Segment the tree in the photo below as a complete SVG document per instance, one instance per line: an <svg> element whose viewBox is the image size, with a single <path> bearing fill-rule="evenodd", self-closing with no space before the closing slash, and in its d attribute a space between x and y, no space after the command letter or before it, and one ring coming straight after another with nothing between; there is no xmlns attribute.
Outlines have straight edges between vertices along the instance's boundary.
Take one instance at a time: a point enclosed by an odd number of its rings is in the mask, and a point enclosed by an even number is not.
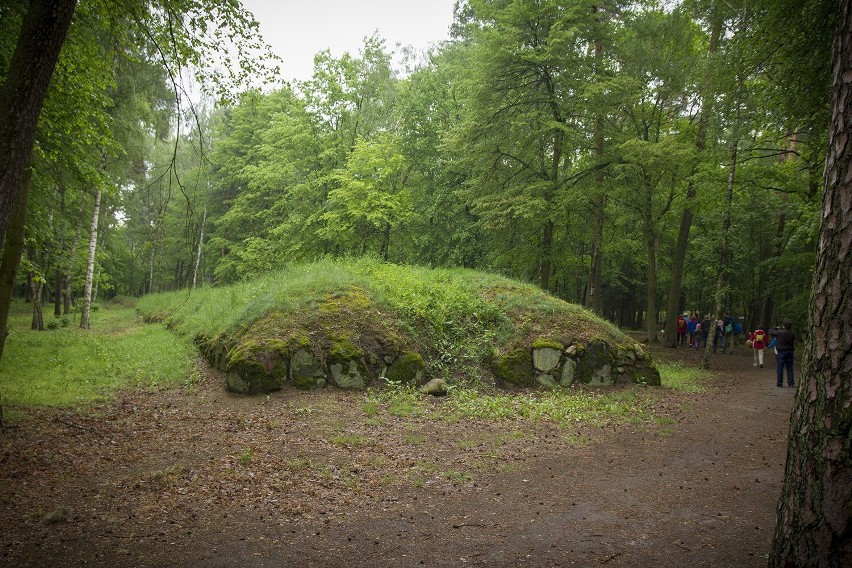
<svg viewBox="0 0 852 568"><path fill-rule="evenodd" d="M33 0L23 21L16 48L5 80L0 88L0 155L4 156L0 163L0 243L5 237L8 217L20 188L25 169L30 163L38 120L52 75L71 22L77 0Z"/></svg>
<svg viewBox="0 0 852 568"><path fill-rule="evenodd" d="M849 276L852 271L852 139L849 135L852 120L852 0L841 0L832 53L832 80L828 150L826 155L819 244L810 300L808 328L811 332L805 350L799 387L793 409L789 434L787 462L769 566L852 566L852 446L852 341L852 298Z"/></svg>

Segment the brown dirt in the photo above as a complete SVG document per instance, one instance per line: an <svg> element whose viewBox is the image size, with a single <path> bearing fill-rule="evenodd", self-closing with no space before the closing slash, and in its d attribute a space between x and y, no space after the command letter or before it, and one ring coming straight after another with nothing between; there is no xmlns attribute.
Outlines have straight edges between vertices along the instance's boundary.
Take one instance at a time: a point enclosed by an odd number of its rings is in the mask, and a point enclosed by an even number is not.
<svg viewBox="0 0 852 568"><path fill-rule="evenodd" d="M793 388L775 388L773 359L763 370L752 367L750 350L741 349L733 355L715 355L713 387L704 395L652 388L654 411L665 419L638 425L566 427L518 420L495 422L363 414L363 395L329 390L306 392L286 390L268 397L244 398L223 393L221 378L212 374L194 389L125 394L114 404L86 411L40 410L0 435L0 566L204 567L333 566L766 566L783 469ZM683 349L665 354L697 363L697 353Z"/></svg>

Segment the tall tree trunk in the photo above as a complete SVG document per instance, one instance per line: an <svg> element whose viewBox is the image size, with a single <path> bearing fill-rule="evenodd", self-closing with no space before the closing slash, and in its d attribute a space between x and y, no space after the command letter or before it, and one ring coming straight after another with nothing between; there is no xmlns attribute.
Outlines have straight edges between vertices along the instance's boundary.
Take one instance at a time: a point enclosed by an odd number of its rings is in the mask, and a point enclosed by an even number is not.
<svg viewBox="0 0 852 568"><path fill-rule="evenodd" d="M599 110L595 116L593 137L594 141L594 155L597 168L594 175L594 186L593 197L591 201L592 213L591 258L589 275L586 287L585 307L600 315L603 307L601 286L602 282L602 252L604 223L605 219L604 212L607 202L606 194L604 188L604 172L602 168L605 147L604 122ZM594 77L597 78L603 70L603 43L599 37L594 40L594 58L595 62ZM596 15L595 20L598 25L603 25L603 15ZM600 6L593 6L592 11L596 14L601 14Z"/></svg>
<svg viewBox="0 0 852 568"><path fill-rule="evenodd" d="M36 127L50 81L70 24L78 0L31 0L22 24L15 51L10 62L5 80L0 86L0 177L0 245L6 234L8 220L16 197L20 190L25 170L30 161L35 137Z"/></svg>
<svg viewBox="0 0 852 568"><path fill-rule="evenodd" d="M771 567L804 566L842 567L852 565L852 450L849 445L852 438L852 371L852 294L850 284L852 269L852 89L852 0L842 0L833 48L831 101L831 120L825 166L820 236L809 307L808 337L788 438L788 453L784 481L777 511L777 523L769 563Z"/></svg>
<svg viewBox="0 0 852 568"><path fill-rule="evenodd" d="M200 229L198 244L194 266L192 280L192 290L196 289L197 276L200 265L202 253L202 248L204 237L207 212L207 204L205 203Z"/></svg>
<svg viewBox="0 0 852 568"><path fill-rule="evenodd" d="M69 315L70 311L71 298L72 292L71 288L73 268L75 263L76 256L76 252L80 239L82 230L84 207L84 200L81 200L80 209L78 215L74 241L72 243L71 249L65 271L63 281L63 315Z"/></svg>
<svg viewBox="0 0 852 568"><path fill-rule="evenodd" d="M147 282L147 289L146 294L153 294L154 271L155 261L155 246L156 242L154 239L151 244L151 249L149 257L149 266Z"/></svg>
<svg viewBox="0 0 852 568"><path fill-rule="evenodd" d="M693 216L692 206L696 196L696 190L695 183L690 179L686 194L686 202L682 213L678 235L671 263L671 277L668 295L664 341L666 347L674 348L676 344L676 314L680 313L680 302L682 291L683 274L685 265ZM698 128L695 145L698 156L702 154L706 146L707 126L708 117L712 114L713 97L708 86L709 82L705 77L701 95L702 104L698 122ZM714 21L707 55L712 56L717 52L722 30L722 21L717 16Z"/></svg>
<svg viewBox="0 0 852 568"><path fill-rule="evenodd" d="M653 234L646 234L646 242L648 258L647 275L647 316L646 321L647 339L648 343L657 342L657 308L656 297L657 293L656 278L657 260L656 256L657 246L657 241Z"/></svg>
<svg viewBox="0 0 852 568"><path fill-rule="evenodd" d="M7 237L0 267L0 357L2 355L8 333L7 327L16 275L24 247L25 239L25 227L28 196L32 174L32 167L27 167L21 182L21 186L9 219Z"/></svg>
<svg viewBox="0 0 852 568"><path fill-rule="evenodd" d="M101 195L102 191L98 188L96 191L90 235L85 284L83 299L83 303L80 328L86 329L90 329L90 313L92 297L92 289L98 230L98 222L100 209Z"/></svg>
<svg viewBox="0 0 852 568"><path fill-rule="evenodd" d="M41 307L43 281L40 277L36 277L33 279L34 283L32 293L32 300L33 304L31 328L33 330L44 331L44 322Z"/></svg>
<svg viewBox="0 0 852 568"><path fill-rule="evenodd" d="M731 262L730 253L730 233L733 192L736 176L740 126L740 100L738 92L735 100L736 108L732 135L731 154L726 193L721 240L720 259L720 268L717 276L715 290L715 307L713 324L704 353L701 360L700 368L709 369L713 342L716 331L715 324L717 320L722 319L723 315L725 294ZM742 88L741 83L738 88Z"/></svg>

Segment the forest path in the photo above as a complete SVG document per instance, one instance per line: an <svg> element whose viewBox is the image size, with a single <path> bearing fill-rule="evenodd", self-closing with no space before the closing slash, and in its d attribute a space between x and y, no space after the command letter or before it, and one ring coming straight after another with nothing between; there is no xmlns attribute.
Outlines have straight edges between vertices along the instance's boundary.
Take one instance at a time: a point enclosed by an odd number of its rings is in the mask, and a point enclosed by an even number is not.
<svg viewBox="0 0 852 568"><path fill-rule="evenodd" d="M528 431L495 446L508 433L492 423L441 423L404 419L374 429L367 445L348 448L329 443L336 434L365 426L358 396L331 392L283 392L266 399L223 394L220 377L212 377L195 390L129 394L114 404L88 413L47 409L0 439L0 551L0 565L213 568L237 567L598 566L766 566L783 472L793 388L775 388L773 356L767 356L767 368L754 368L750 350L743 348L730 355L713 356L714 385L703 395L655 391L668 418L649 424L577 428L578 444L562 429L530 422ZM383 483L374 470L384 469L390 479L401 480L431 459L443 469L424 476L426 483ZM448 481L447 472L465 473L473 460L483 463L468 480ZM700 354L686 348L666 354L696 366ZM456 443L481 435L485 452ZM418 441L402 441L405 431Z"/></svg>
<svg viewBox="0 0 852 568"><path fill-rule="evenodd" d="M382 507L352 513L345 521L304 527L282 538L282 545L245 564L251 545L244 542L221 546L222 556L185 565L189 567L274 566L615 566L679 567L688 566L764 567L771 543L786 454L789 413L795 389L775 387L773 356L768 354L765 368L754 368L750 349L740 348L733 354L713 355L712 366L720 375L714 392L691 399L676 423L655 433L647 430L623 431L558 456L525 459L517 470L489 477L474 488L453 493L412 490L383 503ZM677 356L697 365L698 353L681 349ZM281 538L271 533L265 539Z"/></svg>

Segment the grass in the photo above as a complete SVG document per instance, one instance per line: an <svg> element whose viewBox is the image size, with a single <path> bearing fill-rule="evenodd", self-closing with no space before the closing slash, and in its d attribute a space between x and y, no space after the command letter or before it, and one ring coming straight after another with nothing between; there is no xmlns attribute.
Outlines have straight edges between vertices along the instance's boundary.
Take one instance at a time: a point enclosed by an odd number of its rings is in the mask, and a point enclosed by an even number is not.
<svg viewBox="0 0 852 568"><path fill-rule="evenodd" d="M5 406L51 406L74 407L85 406L111 399L120 389L131 388L153 389L190 383L197 379L197 370L193 367L197 352L188 340L177 338L162 325L149 325L142 322L131 308L116 306L106 307L92 313L90 330L81 330L75 325L42 331L29 330L31 316L23 311L27 305L18 305L19 310L10 317L10 331L0 363L0 401Z"/></svg>
<svg viewBox="0 0 852 568"><path fill-rule="evenodd" d="M692 367L685 367L679 362L662 362L658 361L657 366L661 376L661 383L663 387L685 392L700 393L706 392L708 388L706 384L710 377L710 372Z"/></svg>
<svg viewBox="0 0 852 568"><path fill-rule="evenodd" d="M505 392L488 392L472 387L454 388L438 407L434 407L429 398L419 395L411 385L379 390L367 390L362 407L369 407L374 418L383 413L398 417L413 416L427 416L434 421L458 422L463 419L479 419L493 421L523 419L533 421L550 421L562 424L589 423L599 425L610 423L641 423L650 420L652 416L647 404L650 398L640 386L602 391L579 389L553 389L545 391ZM460 440L457 444L467 443Z"/></svg>

